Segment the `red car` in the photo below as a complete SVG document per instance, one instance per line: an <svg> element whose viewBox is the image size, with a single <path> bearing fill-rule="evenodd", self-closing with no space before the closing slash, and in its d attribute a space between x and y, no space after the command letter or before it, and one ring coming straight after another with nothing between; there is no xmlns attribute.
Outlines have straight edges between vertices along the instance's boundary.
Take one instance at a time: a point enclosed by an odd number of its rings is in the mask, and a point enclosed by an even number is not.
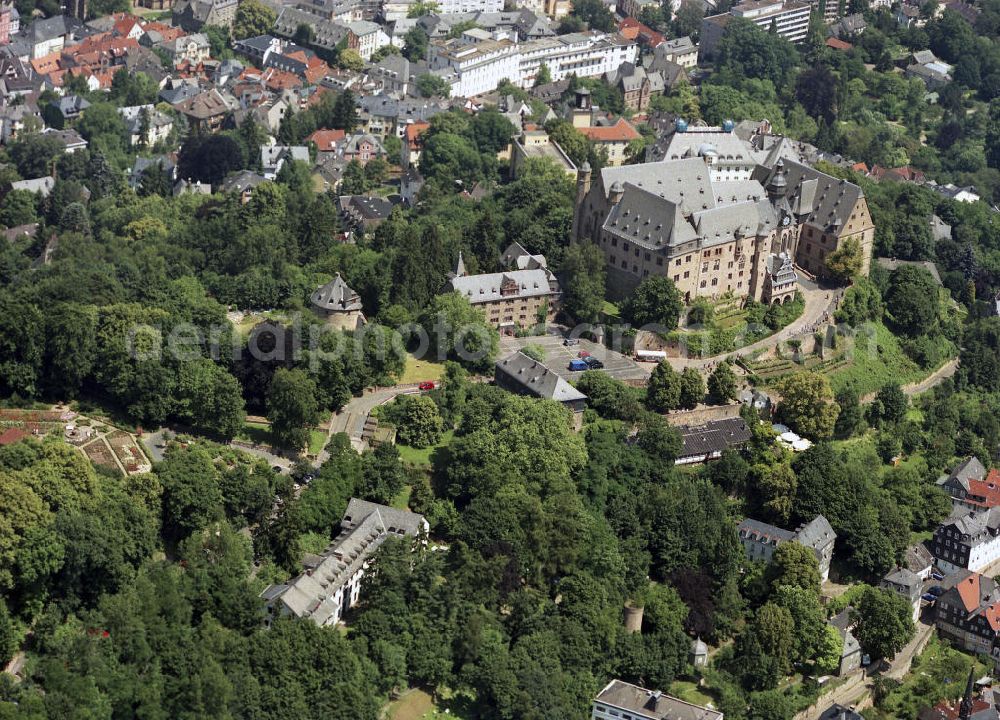
<svg viewBox="0 0 1000 720"><path fill-rule="evenodd" d="M419 383L419 391L425 391L434 390L436 386L433 381L426 381Z"/></svg>
<svg viewBox="0 0 1000 720"><path fill-rule="evenodd" d="M588 351L584 350L580 350L578 354L579 359L580 358L584 358L592 356L591 355Z"/></svg>

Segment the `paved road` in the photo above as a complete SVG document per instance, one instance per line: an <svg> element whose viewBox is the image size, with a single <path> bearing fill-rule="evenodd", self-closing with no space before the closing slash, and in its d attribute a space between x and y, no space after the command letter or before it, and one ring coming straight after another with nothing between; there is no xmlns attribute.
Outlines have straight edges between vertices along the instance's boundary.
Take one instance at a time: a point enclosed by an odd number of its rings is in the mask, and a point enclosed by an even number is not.
<svg viewBox="0 0 1000 720"><path fill-rule="evenodd" d="M796 716L794 720L818 720L821 714L834 703L847 707L861 704L870 694L873 685L874 675L866 678L860 673L853 677L846 683L821 696L820 700L815 707ZM902 679L909 671L913 658L922 651L934 629L933 625L917 622L915 636L892 660L887 670L882 673L883 676L895 679Z"/></svg>
<svg viewBox="0 0 1000 720"><path fill-rule="evenodd" d="M329 424L328 439L337 433L346 433L350 439L353 447L360 452L367 446L362 437L365 424L372 410L390 401L398 395L418 392L415 387L410 386L369 389L360 397L353 397L342 409L331 416ZM317 457L315 465L321 465L329 456L324 447Z"/></svg>
<svg viewBox="0 0 1000 720"><path fill-rule="evenodd" d="M805 302L804 310L798 318L776 333L735 351L707 357L667 358L674 370L681 370L687 367L702 369L717 363L726 357L747 356L759 350L769 348L800 335L809 335L825 324L827 319L832 317L836 302L836 292L824 289L809 281L800 278L800 289Z"/></svg>
<svg viewBox="0 0 1000 720"><path fill-rule="evenodd" d="M160 446L165 444L164 435L167 431L176 437L177 431L167 428L161 428L146 434L140 440L154 462L161 462L164 458L165 448ZM294 463L292 459L280 456L262 448L244 445L233 442L229 446L241 451L252 454L265 460L273 467L281 467L285 473L291 468Z"/></svg>

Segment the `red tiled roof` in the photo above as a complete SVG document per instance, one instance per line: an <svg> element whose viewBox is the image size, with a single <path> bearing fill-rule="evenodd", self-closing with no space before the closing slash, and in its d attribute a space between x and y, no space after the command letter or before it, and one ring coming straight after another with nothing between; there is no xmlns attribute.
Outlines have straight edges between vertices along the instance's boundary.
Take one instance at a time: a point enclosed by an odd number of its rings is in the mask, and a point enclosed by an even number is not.
<svg viewBox="0 0 1000 720"><path fill-rule="evenodd" d="M863 162L858 162L851 166L851 170L857 172L864 173L868 173L868 169L867 165Z"/></svg>
<svg viewBox="0 0 1000 720"><path fill-rule="evenodd" d="M26 438L30 435L26 432L18 428L9 428L0 433L0 446L10 445Z"/></svg>
<svg viewBox="0 0 1000 720"><path fill-rule="evenodd" d="M969 488L968 495L964 500L966 503L984 508L991 508L1000 505L1000 471L994 469L982 480L968 479Z"/></svg>
<svg viewBox="0 0 1000 720"><path fill-rule="evenodd" d="M406 126L405 131L405 135L406 141L410 144L418 143L419 136L426 132L430 126L428 122L422 121L417 121Z"/></svg>
<svg viewBox="0 0 1000 720"><path fill-rule="evenodd" d="M593 142L627 142L641 137L640 133L633 128L624 118L620 118L616 124L612 126L603 126L580 128L580 132Z"/></svg>
<svg viewBox="0 0 1000 720"><path fill-rule="evenodd" d="M994 633L1000 632L1000 601L984 609L981 614L988 622Z"/></svg>
<svg viewBox="0 0 1000 720"><path fill-rule="evenodd" d="M345 131L341 129L322 129L314 132L306 138L306 141L314 142L317 146L319 152L329 152L333 151L338 143L344 140L345 136Z"/></svg>
<svg viewBox="0 0 1000 720"><path fill-rule="evenodd" d="M967 612L971 612L979 608L981 595L980 584L981 575L973 572L955 586Z"/></svg>
<svg viewBox="0 0 1000 720"><path fill-rule="evenodd" d="M960 716L960 702L956 701L952 702L947 701L943 701L932 708L925 711L921 712L920 717L926 720L959 720ZM978 713L988 710L992 707L989 703L981 699L974 699L972 703L972 715L973 717Z"/></svg>
<svg viewBox="0 0 1000 720"><path fill-rule="evenodd" d="M826 46L838 50L849 50L853 48L853 44L834 37L830 37L825 42Z"/></svg>

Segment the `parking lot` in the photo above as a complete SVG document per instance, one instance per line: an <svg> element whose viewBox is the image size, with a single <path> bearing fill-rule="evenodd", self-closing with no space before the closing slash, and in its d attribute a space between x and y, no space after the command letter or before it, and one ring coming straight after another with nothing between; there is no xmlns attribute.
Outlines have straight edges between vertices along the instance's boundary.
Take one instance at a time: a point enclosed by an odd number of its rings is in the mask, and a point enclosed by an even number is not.
<svg viewBox="0 0 1000 720"><path fill-rule="evenodd" d="M563 336L547 335L530 337L500 337L500 358L504 357L528 345L538 345L544 350L545 356L543 361L548 367L568 380L572 380L579 376L581 372L568 370L569 362L579 356L580 351L585 351L605 364L602 371L619 380L647 380L655 364L651 363L637 363L633 359L588 340L580 339L579 345L563 346Z"/></svg>

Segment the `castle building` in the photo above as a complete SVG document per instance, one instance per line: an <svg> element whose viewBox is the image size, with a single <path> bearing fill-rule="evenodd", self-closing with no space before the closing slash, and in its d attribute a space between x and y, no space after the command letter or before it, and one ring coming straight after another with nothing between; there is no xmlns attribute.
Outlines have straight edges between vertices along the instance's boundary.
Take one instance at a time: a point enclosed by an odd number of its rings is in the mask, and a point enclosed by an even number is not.
<svg viewBox="0 0 1000 720"><path fill-rule="evenodd" d="M310 302L314 312L335 328L345 330L354 330L366 323L363 313L363 305L359 294L349 287L338 272L333 280L314 291L310 297Z"/></svg>
<svg viewBox="0 0 1000 720"><path fill-rule="evenodd" d="M456 268L445 288L445 292L456 292L467 298L472 306L484 311L486 321L504 333L513 334L518 327L524 328L533 326L540 322L552 323L561 305L562 293L556 276L548 269L544 256L530 254L517 243L512 243L501 256L501 263L506 269L502 272L473 275L468 275L461 253Z"/></svg>
<svg viewBox="0 0 1000 720"><path fill-rule="evenodd" d="M587 166L577 173L577 205L574 220L575 239L597 243L607 258L609 295L626 298L646 276L659 275L672 279L687 303L698 297L713 299L727 293L761 302L788 302L794 295L798 270L815 277L828 276L827 258L852 238L859 243L864 276L869 272L875 231L863 192L858 186L823 173L789 158L779 158L765 166L751 145L737 137L729 123L723 128L697 129L694 143L686 136L686 125L680 123L662 162L604 168L594 177Z"/></svg>

